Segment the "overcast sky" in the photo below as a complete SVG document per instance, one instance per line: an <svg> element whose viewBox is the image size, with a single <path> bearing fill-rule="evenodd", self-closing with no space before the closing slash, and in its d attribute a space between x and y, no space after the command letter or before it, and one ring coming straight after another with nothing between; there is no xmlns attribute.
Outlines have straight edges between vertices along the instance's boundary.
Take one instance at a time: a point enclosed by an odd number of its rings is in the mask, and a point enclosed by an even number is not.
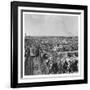
<svg viewBox="0 0 90 90"><path fill-rule="evenodd" d="M58 15L54 15L50 14L52 15L38 14L24 14L25 31L26 35L37 36L77 36L78 34L78 16L72 16Z"/></svg>

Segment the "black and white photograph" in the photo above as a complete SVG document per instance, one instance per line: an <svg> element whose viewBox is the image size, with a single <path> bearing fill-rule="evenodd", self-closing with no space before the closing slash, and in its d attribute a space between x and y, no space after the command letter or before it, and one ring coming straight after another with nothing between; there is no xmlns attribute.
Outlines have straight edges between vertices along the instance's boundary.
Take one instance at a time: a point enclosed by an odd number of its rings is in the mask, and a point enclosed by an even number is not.
<svg viewBox="0 0 90 90"><path fill-rule="evenodd" d="M58 74L63 74L78 73L79 66L78 49L79 48L78 45L78 16L73 16L61 15L56 15L50 14L52 15L38 14L25 14L25 27L24 48L25 46L24 53L25 51L24 56L25 57L24 64L24 70L25 68L24 74L27 75L35 75Z"/></svg>
<svg viewBox="0 0 90 90"><path fill-rule="evenodd" d="M12 39L14 40L13 43L12 47L14 47L13 51L11 52L14 52L12 64L12 72L11 76L12 82L12 87L39 86L57 85L70 84L74 84L87 83L87 74L84 72L87 72L87 6L72 5L54 4L26 2L27 3L21 2L12 2L12 25L13 35L14 35ZM16 76L16 81L15 79Z"/></svg>

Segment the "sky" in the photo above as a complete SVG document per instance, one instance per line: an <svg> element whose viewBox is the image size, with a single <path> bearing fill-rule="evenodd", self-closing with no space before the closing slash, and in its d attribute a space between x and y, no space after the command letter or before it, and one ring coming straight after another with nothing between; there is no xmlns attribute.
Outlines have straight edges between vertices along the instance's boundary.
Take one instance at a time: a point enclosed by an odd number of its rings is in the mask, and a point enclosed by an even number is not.
<svg viewBox="0 0 90 90"><path fill-rule="evenodd" d="M77 36L78 34L78 16L68 15L69 16L65 15L57 15L49 14L51 15L43 14L36 14L32 13L34 14L24 14L24 28L26 35L35 36Z"/></svg>

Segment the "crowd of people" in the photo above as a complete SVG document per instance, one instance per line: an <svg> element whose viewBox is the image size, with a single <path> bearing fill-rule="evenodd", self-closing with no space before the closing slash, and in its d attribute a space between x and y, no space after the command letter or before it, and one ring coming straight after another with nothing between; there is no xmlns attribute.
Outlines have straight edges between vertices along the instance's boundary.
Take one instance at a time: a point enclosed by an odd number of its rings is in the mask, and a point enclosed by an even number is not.
<svg viewBox="0 0 90 90"><path fill-rule="evenodd" d="M25 65L24 63L25 67L25 75L38 75L42 74L40 75L47 74L56 74L73 73L77 73L78 71L78 38L76 37L65 37L67 38L63 37L25 37Z"/></svg>

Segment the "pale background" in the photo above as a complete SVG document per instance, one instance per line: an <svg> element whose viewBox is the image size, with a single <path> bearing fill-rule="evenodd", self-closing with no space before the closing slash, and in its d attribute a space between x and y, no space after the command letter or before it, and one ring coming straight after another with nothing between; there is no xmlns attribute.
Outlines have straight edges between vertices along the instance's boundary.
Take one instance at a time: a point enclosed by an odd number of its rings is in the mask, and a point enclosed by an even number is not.
<svg viewBox="0 0 90 90"><path fill-rule="evenodd" d="M0 90L11 90L9 89L13 90L10 87L10 1L12 0L1 0L0 3L0 43L1 41L0 46ZM61 90L59 89L66 90L90 90L90 79L89 77L89 82L88 84L74 85L69 85L55 86L39 87L29 88L25 89L27 88L19 89L22 90L45 90L49 89L47 90ZM35 2L33 1L42 2L55 3L70 4L74 4L87 5L89 6L89 10L90 8L90 1L88 0L28 0L26 1L31 1ZM90 55L88 58L89 61L87 62L90 63ZM89 39L88 46L90 46L90 40ZM88 53L90 53L90 47L88 49ZM90 9L89 11L88 9L89 13L88 15L89 17L90 15ZM90 70L88 70L89 72L88 76L90 76ZM90 29L90 25L87 26L89 26L88 30ZM90 34L90 31L88 31L88 34ZM90 38L90 35L88 35L88 38ZM90 20L90 18L88 17L88 20ZM87 67L90 68L90 65ZM88 22L89 24L90 22L90 21ZM21 0L24 1L26 0Z"/></svg>
<svg viewBox="0 0 90 90"><path fill-rule="evenodd" d="M42 13L44 14L36 13L31 14L29 13L27 14L26 12L24 15L24 19L25 23L24 21L25 25L24 23L25 31L26 35L33 36L77 36L78 34L78 26L79 18L78 16L80 15L76 15L76 16L68 14L69 15L54 14L56 13L52 14L49 14L49 15Z"/></svg>

